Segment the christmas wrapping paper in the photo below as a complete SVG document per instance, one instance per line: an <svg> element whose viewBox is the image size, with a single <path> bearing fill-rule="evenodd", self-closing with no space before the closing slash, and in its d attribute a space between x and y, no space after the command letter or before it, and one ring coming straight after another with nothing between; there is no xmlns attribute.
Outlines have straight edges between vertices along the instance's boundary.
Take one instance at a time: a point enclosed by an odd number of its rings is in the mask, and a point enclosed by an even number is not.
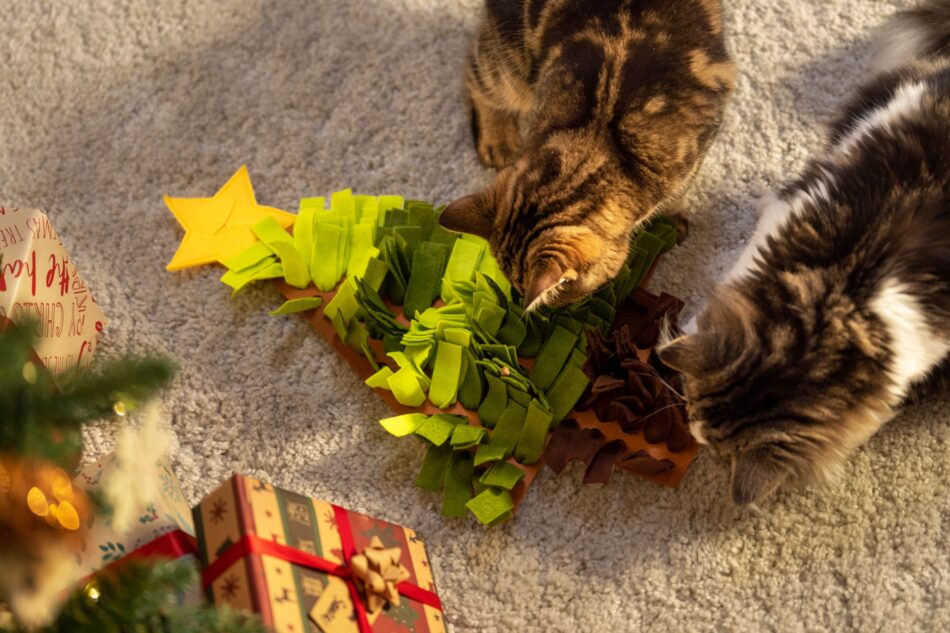
<svg viewBox="0 0 950 633"><path fill-rule="evenodd" d="M41 210L0 207L0 332L12 323L18 326L33 320L36 330L35 353L44 364L55 376L77 365L81 369L88 368L100 333L106 322L105 316L87 288L76 267L60 241L50 219Z"/></svg>
<svg viewBox="0 0 950 633"><path fill-rule="evenodd" d="M442 613L435 594L434 579L422 539L411 529L296 494L246 476L235 475L193 509L200 553L209 600L260 614L265 624L278 633L299 633L304 631L398 633L437 633L445 631ZM400 588L400 601L374 613L366 613L364 599L350 573L351 562L374 544L400 550L396 557L408 573Z"/></svg>
<svg viewBox="0 0 950 633"><path fill-rule="evenodd" d="M159 492L156 498L142 506L134 527L125 533L117 531L106 516L93 515L86 542L78 562L82 576L86 577L127 556L162 556L172 558L182 554L182 550L192 549L192 553L183 553L197 563L193 550L193 543L186 543L195 533L190 507L183 494L179 482L167 463L161 462L152 466L154 473L147 473L142 476L156 476L160 483ZM83 468L74 481L76 485L93 493L112 468L114 457L110 455ZM204 595L197 582L193 589L179 597L182 604L202 604Z"/></svg>

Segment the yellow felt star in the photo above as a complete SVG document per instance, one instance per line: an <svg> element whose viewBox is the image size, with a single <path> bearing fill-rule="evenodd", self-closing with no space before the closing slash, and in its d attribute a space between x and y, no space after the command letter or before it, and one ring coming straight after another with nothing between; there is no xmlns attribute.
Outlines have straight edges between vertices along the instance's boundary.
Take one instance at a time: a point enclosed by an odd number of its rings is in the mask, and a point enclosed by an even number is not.
<svg viewBox="0 0 950 633"><path fill-rule="evenodd" d="M241 167L212 198L174 198L164 195L165 203L186 232L181 244L166 269L170 271L216 262L222 263L259 240L252 230L253 225L268 215L274 217L282 227L286 228L292 225L296 216L288 212L258 204L255 197L246 166Z"/></svg>

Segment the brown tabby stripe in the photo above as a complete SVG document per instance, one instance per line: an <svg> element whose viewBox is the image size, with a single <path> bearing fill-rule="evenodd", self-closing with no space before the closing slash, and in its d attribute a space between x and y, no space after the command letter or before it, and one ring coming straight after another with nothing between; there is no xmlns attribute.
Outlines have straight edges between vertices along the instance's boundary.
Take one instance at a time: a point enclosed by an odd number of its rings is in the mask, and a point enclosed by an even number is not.
<svg viewBox="0 0 950 633"><path fill-rule="evenodd" d="M473 109L472 127L481 160L502 172L488 190L449 206L441 217L444 226L485 236L502 269L522 293L552 270L576 273L576 279L560 289L558 302L574 301L600 287L620 270L632 232L655 212L672 208L688 185L716 133L736 74L724 45L720 0L486 0L485 18L470 53L465 77Z"/></svg>

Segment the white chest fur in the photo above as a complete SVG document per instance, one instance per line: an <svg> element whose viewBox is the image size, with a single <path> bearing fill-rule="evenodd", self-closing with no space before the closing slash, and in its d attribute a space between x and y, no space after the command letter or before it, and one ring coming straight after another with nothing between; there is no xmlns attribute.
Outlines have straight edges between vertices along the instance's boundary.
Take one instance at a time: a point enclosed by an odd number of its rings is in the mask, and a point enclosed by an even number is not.
<svg viewBox="0 0 950 633"><path fill-rule="evenodd" d="M910 292L908 287L895 279L887 279L870 306L886 325L891 341L892 360L890 371L894 384L892 395L898 402L905 397L910 386L924 378L950 353L950 339L943 333L934 331L928 324L919 302Z"/></svg>

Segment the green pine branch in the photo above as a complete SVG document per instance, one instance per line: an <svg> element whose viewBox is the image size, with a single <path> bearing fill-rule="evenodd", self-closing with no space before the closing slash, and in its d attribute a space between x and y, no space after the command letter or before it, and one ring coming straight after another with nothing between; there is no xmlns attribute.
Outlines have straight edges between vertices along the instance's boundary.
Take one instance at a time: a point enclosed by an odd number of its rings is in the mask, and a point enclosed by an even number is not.
<svg viewBox="0 0 950 633"><path fill-rule="evenodd" d="M111 415L116 402L123 402L130 407L149 398L170 381L175 370L169 362L156 359L125 359L100 364L96 370L85 372L72 371L60 376L57 384L46 370L32 361L33 328L28 323L0 334L0 454L12 454L50 460L67 468L80 455L81 426Z"/></svg>
<svg viewBox="0 0 950 633"><path fill-rule="evenodd" d="M195 568L190 564L179 560L158 562L128 561L102 573L94 580L74 592L54 622L48 627L41 629L42 633L265 633L266 629L257 617L221 608L190 606L178 606L176 598L196 582ZM21 629L14 629L14 633L27 633Z"/></svg>

